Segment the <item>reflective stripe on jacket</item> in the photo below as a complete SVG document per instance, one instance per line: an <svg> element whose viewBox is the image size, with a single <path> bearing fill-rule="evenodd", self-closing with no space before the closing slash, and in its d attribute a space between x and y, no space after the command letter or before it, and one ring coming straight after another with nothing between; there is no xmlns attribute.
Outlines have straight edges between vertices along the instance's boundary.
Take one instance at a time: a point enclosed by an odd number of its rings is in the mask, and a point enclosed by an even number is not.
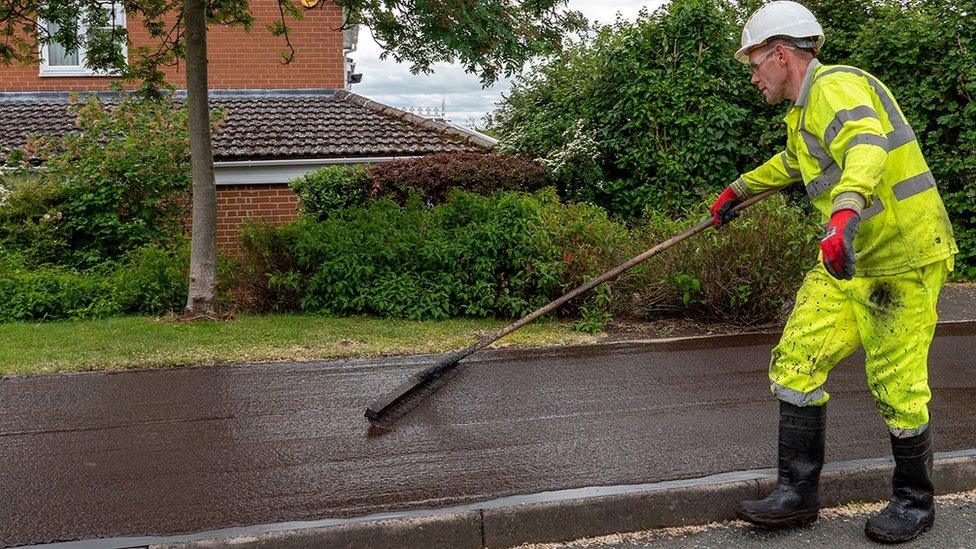
<svg viewBox="0 0 976 549"><path fill-rule="evenodd" d="M756 169L741 176L731 187L741 198L802 181L814 205L822 213L822 222L826 223L834 211L847 208L860 212L861 222L855 242L857 276L881 276L899 273L945 259L958 252L947 213L913 131L888 89L875 77L855 67L821 65L815 58L809 65L795 102L784 119L787 125L787 148Z"/></svg>

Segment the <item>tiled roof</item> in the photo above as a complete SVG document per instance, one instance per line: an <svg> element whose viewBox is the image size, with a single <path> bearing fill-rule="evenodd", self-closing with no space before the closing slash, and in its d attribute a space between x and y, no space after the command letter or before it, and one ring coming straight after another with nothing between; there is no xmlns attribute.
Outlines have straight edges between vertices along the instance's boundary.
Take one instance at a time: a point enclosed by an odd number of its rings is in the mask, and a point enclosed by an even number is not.
<svg viewBox="0 0 976 549"><path fill-rule="evenodd" d="M448 151L483 151L493 146L493 141L479 134L374 102L364 97L342 90L331 94L227 96L211 97L211 106L224 109L225 116L213 138L215 161L395 156L409 156ZM5 157L8 151L23 146L30 135L59 135L75 130L75 119L68 111L68 99L0 99L0 157Z"/></svg>

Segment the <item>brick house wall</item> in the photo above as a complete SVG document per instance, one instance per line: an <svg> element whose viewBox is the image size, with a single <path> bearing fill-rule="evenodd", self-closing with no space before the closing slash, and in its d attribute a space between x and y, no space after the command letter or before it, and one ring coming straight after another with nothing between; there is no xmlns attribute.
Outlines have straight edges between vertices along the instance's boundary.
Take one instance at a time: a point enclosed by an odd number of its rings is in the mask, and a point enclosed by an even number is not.
<svg viewBox="0 0 976 549"><path fill-rule="evenodd" d="M257 219L277 223L283 223L295 220L298 216L298 196L286 185L278 184L248 185L223 185L217 187L217 244L219 249L232 253L239 249L238 235L246 219Z"/></svg>
<svg viewBox="0 0 976 549"><path fill-rule="evenodd" d="M280 17L276 0L252 0L251 8L256 20L250 34L238 27L210 25L208 33L209 77L211 89L280 89L321 88L342 89L345 84L342 32L338 30L342 23L342 9L331 1L321 2L315 9L307 11L302 21L286 20L291 30L291 40L297 55L291 64L284 66L278 52L286 48L283 38L272 37L266 26ZM89 76L79 77L40 76L38 65L26 66L15 64L9 66L0 65L0 92L81 91L109 90L114 78ZM138 17L131 17L127 20L131 43L136 46L152 44ZM182 64L163 68L168 80L178 88L185 87L185 72Z"/></svg>

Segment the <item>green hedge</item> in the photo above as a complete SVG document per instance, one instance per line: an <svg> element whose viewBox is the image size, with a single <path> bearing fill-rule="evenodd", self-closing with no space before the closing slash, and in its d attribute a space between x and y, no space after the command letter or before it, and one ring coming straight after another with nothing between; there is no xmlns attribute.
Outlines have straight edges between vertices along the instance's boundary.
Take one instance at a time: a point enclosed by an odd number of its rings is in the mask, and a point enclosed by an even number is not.
<svg viewBox="0 0 976 549"><path fill-rule="evenodd" d="M117 261L105 263L95 268L84 270L55 265L36 266L16 254L0 255L0 322L23 321L45 321L71 319L87 319L121 315L158 315L181 311L186 301L188 274L188 245L166 250L154 245L146 245L128 253Z"/></svg>
<svg viewBox="0 0 976 549"><path fill-rule="evenodd" d="M189 148L187 143L185 110L174 110L171 101L140 101L127 96L113 106L105 106L95 96L71 106L79 131L61 136L29 140L22 157L44 160L43 171L15 176L0 176L0 183L9 199L0 206L0 246L21 253L35 265L49 263L85 269L118 258L126 252L150 243L172 245L181 235L189 194Z"/></svg>
<svg viewBox="0 0 976 549"><path fill-rule="evenodd" d="M540 158L557 181L564 197L601 204L614 213L636 218L649 208L675 215L700 206L699 201L712 197L741 173L758 165L784 146L786 105L768 106L749 81L748 69L733 59L744 19L763 2L757 0L674 0L653 13L644 12L634 21L605 26L519 80L491 118L490 128L501 136L505 149L530 158ZM927 0L855 2L848 0L810 0L806 3L825 27L827 42L819 57L824 63L856 65L875 74L892 89L918 136L949 211L961 250L957 260L957 276L976 277L976 101L976 42L976 1Z"/></svg>
<svg viewBox="0 0 976 549"><path fill-rule="evenodd" d="M487 197L455 191L445 204L430 209L416 198L402 207L388 200L375 201L367 207L335 211L322 222L307 218L288 225L248 224L242 234L242 280L252 299L249 307L260 312L308 312L328 314L365 314L416 319L440 319L460 316L513 318L527 313L598 274L701 220L697 217L676 220L655 214L629 226L610 219L602 208L585 204L563 205L552 190L531 194L508 192ZM815 226L802 211L787 206L782 197L774 197L717 235L711 232L653 260L609 287L604 287L564 309L561 314L582 316L581 328L597 328L612 314L641 317L686 314L750 323L775 319L790 300L805 271L816 259Z"/></svg>
<svg viewBox="0 0 976 549"><path fill-rule="evenodd" d="M674 218L655 213L626 225L610 218L604 209L583 203L562 204L552 189L532 194L504 192L487 197L456 190L445 203L431 209L417 196L401 206L390 200L375 200L366 207L339 209L319 221L308 216L288 225L248 223L243 231L241 255L233 261L220 261L221 296L227 300L227 286L239 282L250 300L242 305L259 312L305 312L337 315L358 314L417 319L444 319L452 317L518 318L610 268L700 221L698 217ZM558 314L579 319L580 329L597 330L612 316L648 318L663 315L685 315L744 323L765 322L779 317L816 254L815 224L777 195L719 233L706 232L561 309ZM186 299L188 247L185 243L170 249L148 244L92 269L82 270L63 266L35 265L12 253L0 255L0 322L82 319L128 314L157 315L181 311Z"/></svg>
<svg viewBox="0 0 976 549"><path fill-rule="evenodd" d="M548 166L566 198L594 202L617 214L637 217L647 208L676 212L698 205L705 197L713 195L759 158L770 154L785 135L780 108L769 107L748 82L748 70L730 57L738 44L739 12L723 0L676 0L652 13L642 12L635 22L621 21L599 28L590 38L575 44L516 83L491 118L491 128L502 136L503 149L541 161Z"/></svg>
<svg viewBox="0 0 976 549"><path fill-rule="evenodd" d="M370 314L420 319L440 319L457 316L520 315L540 305L560 287L564 265L549 224L543 223L547 213L564 209L553 194L534 196L504 194L494 201L468 193L457 193L444 205L430 210L418 196L402 207L390 200L377 200L365 208L338 209L322 222L304 220L286 227L249 224L242 234L243 261L255 276L249 284L256 296L272 296L255 305L262 310L280 310L286 306L297 306L301 311L334 314Z"/></svg>
<svg viewBox="0 0 976 549"><path fill-rule="evenodd" d="M293 180L288 184L300 199L300 208L303 213L316 217L324 216L331 210L364 205L368 199L369 180L366 166L361 165L349 166L332 164Z"/></svg>

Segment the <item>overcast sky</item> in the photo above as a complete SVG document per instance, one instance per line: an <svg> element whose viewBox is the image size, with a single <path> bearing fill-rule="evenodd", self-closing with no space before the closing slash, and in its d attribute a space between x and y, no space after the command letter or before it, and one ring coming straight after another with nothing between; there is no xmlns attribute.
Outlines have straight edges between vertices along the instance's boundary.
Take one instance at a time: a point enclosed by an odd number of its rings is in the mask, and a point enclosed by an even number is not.
<svg viewBox="0 0 976 549"><path fill-rule="evenodd" d="M356 63L356 72L363 75L362 82L352 86L351 91L389 105L400 108L440 108L443 102L450 120L460 125L481 124L482 116L493 109L501 94L509 90L511 83L507 80L501 80L488 89L483 89L477 77L466 74L460 66L442 63L435 65L435 72L430 75L411 75L408 64L398 64L389 59L382 62L379 58L381 51L366 28L360 27L357 51L349 55ZM570 9L581 11L589 20L607 23L614 21L617 13L630 20L635 19L641 7L647 7L651 12L667 0L603 0L598 2L579 0L570 0L568 5Z"/></svg>

